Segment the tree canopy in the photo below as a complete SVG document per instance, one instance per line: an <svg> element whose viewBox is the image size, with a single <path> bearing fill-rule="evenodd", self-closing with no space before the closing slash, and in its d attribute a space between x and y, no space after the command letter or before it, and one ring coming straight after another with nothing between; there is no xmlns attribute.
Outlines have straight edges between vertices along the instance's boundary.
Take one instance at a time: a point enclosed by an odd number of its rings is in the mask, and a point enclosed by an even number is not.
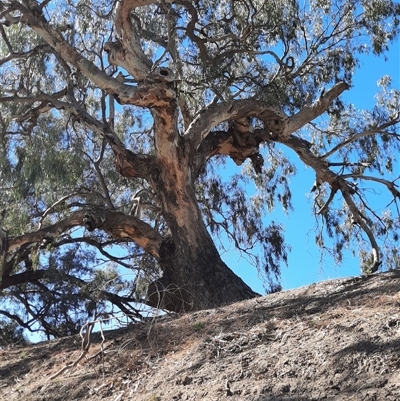
<svg viewBox="0 0 400 401"><path fill-rule="evenodd" d="M284 231L278 220L266 226L262 220L280 204L287 213L294 213L289 178L296 173L295 163L302 162L315 171L315 184L305 183L305 192L313 191L313 211L321 223L315 241L322 251L328 249L339 263L344 250L351 245L357 250L364 273L396 267L399 232L398 198L400 194L393 168L399 148L400 92L391 87L391 77L382 77L375 107L371 110L357 110L357 105L347 104L340 97L350 87L361 56L370 53L383 56L399 33L400 4L389 0L337 0L293 1L235 0L215 2L204 0L42 0L0 1L0 134L1 286L0 312L9 328L11 321L30 331L43 331L48 337L76 333L88 316L107 316L119 310L135 322L149 311L143 305L179 312L206 308L258 296L221 261L216 242L221 235L249 258L265 276L271 290L278 289L281 264L286 262L290 246L284 242ZM378 186L392 196L390 204L374 208L371 201ZM219 173L228 157L241 167L229 178Z"/></svg>

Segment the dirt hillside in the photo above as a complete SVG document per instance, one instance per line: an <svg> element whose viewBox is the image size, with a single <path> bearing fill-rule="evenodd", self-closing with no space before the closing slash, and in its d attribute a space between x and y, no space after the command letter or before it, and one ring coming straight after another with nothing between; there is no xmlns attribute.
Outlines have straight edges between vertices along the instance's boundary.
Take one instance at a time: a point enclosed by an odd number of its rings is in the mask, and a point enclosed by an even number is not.
<svg viewBox="0 0 400 401"><path fill-rule="evenodd" d="M295 290L274 294L216 309L199 312L178 317L165 317L119 330L104 332L104 341L98 333L92 334L87 353L77 362L82 355L81 340L79 336L37 344L23 348L0 349L0 400L53 401L108 400L112 401L237 400L265 401L358 400L400 400L400 270L383 274L324 282Z"/></svg>

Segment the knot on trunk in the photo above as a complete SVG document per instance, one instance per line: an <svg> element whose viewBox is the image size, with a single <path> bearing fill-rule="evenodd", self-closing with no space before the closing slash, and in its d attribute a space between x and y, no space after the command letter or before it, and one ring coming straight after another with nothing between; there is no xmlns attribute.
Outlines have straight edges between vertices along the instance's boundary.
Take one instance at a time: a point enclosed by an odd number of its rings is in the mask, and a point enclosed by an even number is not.
<svg viewBox="0 0 400 401"><path fill-rule="evenodd" d="M82 222L84 226L89 232L93 232L95 229L100 227L104 223L105 219L93 213L89 212L85 212L83 216Z"/></svg>
<svg viewBox="0 0 400 401"><path fill-rule="evenodd" d="M94 218L91 214L87 213L85 213L83 217L83 224L88 231L90 232L94 231L96 227Z"/></svg>
<svg viewBox="0 0 400 401"><path fill-rule="evenodd" d="M110 65L119 65L120 61L124 59L123 50L122 44L118 41L114 42L106 42L103 47L108 56L108 61Z"/></svg>
<svg viewBox="0 0 400 401"><path fill-rule="evenodd" d="M44 237L43 237L41 242L39 246L40 249L45 249L53 243L54 239L53 237L47 234L46 236L46 233Z"/></svg>
<svg viewBox="0 0 400 401"><path fill-rule="evenodd" d="M151 76L153 79L169 83L171 83L175 81L175 75L173 71L169 68L163 67L157 67L154 72L151 73Z"/></svg>
<svg viewBox="0 0 400 401"><path fill-rule="evenodd" d="M254 127L252 126L251 117L244 117L231 122L230 125L229 131L232 135L233 141L232 140L233 149L230 150L229 155L234 161L237 165L241 165L247 158L251 159L256 172L258 172L260 166L254 164L253 159L259 155L259 143L255 137L254 132Z"/></svg>
<svg viewBox="0 0 400 401"><path fill-rule="evenodd" d="M131 178L139 176L137 171L133 168L133 164L130 160L134 159L133 158L133 153L128 149L123 153L116 153L114 161L117 172L124 177L128 177ZM145 163L143 163L143 166L145 166Z"/></svg>
<svg viewBox="0 0 400 401"><path fill-rule="evenodd" d="M160 257L162 261L166 261L172 257L176 249L176 247L175 243L171 237L166 237L162 242L160 246L159 253Z"/></svg>
<svg viewBox="0 0 400 401"><path fill-rule="evenodd" d="M271 140L275 140L279 139L285 142L290 136L287 131L288 123L288 118L281 110L273 108L274 109L268 109L264 111L260 117L263 122L265 130L270 134Z"/></svg>

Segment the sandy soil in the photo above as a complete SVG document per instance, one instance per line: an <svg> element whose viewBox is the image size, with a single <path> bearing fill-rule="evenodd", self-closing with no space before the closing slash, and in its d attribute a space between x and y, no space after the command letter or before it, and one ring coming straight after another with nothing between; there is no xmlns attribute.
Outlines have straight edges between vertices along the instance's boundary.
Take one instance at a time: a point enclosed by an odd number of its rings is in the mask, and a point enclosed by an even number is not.
<svg viewBox="0 0 400 401"><path fill-rule="evenodd" d="M114 401L132 400L140 401L209 400L293 401L330 400L400 400L400 270L377 275L330 281L291 291L282 292L216 309L175 317L164 317L118 330L104 332L104 342L99 333L93 334L86 354L76 363L83 354L80 336L36 344L22 348L0 349L0 400L53 401L107 400Z"/></svg>

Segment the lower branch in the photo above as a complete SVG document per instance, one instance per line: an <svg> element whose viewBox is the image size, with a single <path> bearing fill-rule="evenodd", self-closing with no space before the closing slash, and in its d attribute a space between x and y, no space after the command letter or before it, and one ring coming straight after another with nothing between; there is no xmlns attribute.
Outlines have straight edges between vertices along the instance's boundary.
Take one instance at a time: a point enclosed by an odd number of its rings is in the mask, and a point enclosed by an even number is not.
<svg viewBox="0 0 400 401"><path fill-rule="evenodd" d="M292 135L289 140L284 143L296 152L301 160L307 165L313 168L316 173L318 183L322 183L326 182L330 185L332 192L328 200L319 212L320 215L328 206L337 190L340 190L353 216L353 221L359 224L359 225L366 234L370 242L372 248L373 260L372 265L368 268L372 273L377 271L381 263L380 256L380 250L375 238L374 234L361 215L358 208L355 204L352 198L352 195L355 191L344 178L329 169L329 165L326 161L312 153L309 148L306 141L298 137Z"/></svg>
<svg viewBox="0 0 400 401"><path fill-rule="evenodd" d="M366 223L360 214L358 209L350 195L348 191L342 189L342 194L353 216L354 222L360 226L367 235L372 247L372 251L373 259L372 264L369 268L369 272L373 273L377 272L381 264L380 255L380 250L372 231Z"/></svg>
<svg viewBox="0 0 400 401"><path fill-rule="evenodd" d="M69 217L54 224L36 231L9 239L6 253L14 252L23 246L42 242L43 239L52 239L60 236L72 228L78 226L83 226L89 231L100 229L117 238L129 238L158 260L159 258L159 249L163 240L162 236L148 224L137 218L123 213L100 208L87 208L87 209L72 213Z"/></svg>
<svg viewBox="0 0 400 401"><path fill-rule="evenodd" d="M394 181L390 181L377 177L370 176L366 176L361 174L348 174L341 176L344 178L350 177L356 179L371 181L377 182L381 184L385 185L392 194L395 199L398 198L400 199L400 191L395 187L398 187L395 183Z"/></svg>

